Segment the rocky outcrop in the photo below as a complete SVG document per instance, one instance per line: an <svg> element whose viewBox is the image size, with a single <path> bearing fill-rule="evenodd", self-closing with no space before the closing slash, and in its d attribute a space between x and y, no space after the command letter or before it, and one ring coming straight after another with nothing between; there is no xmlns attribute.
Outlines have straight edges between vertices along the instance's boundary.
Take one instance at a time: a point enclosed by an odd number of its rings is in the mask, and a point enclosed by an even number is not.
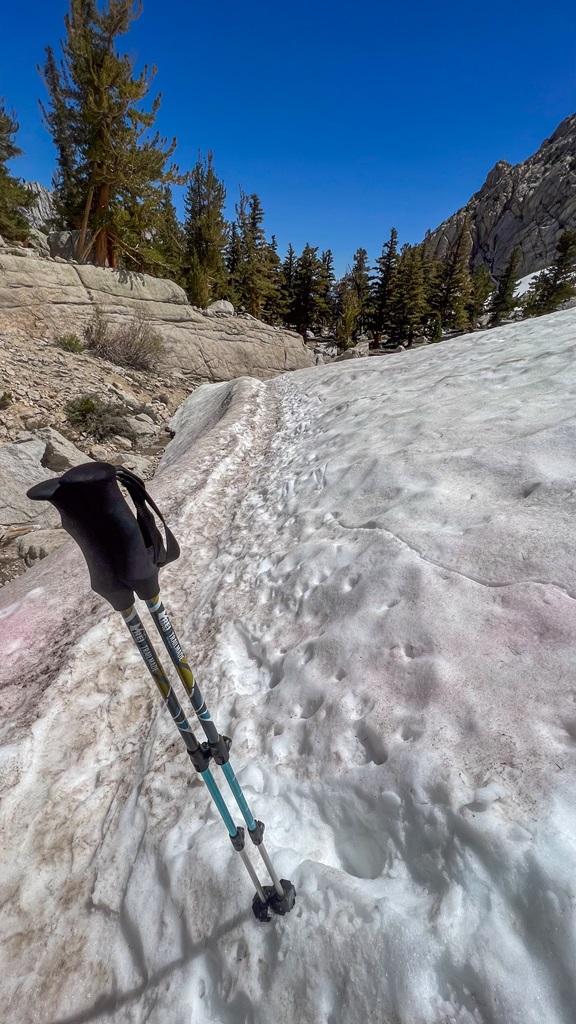
<svg viewBox="0 0 576 1024"><path fill-rule="evenodd" d="M32 337L56 337L70 332L81 336L97 305L114 323L123 324L136 314L143 313L162 337L167 351L161 368L182 376L207 381L221 381L244 375L266 379L284 371L308 367L313 361L299 334L263 324L246 314L235 315L217 311L208 314L190 305L184 291L173 282L140 274L97 268L56 259L41 259L34 250L5 245L0 250L0 332L18 328Z"/></svg>
<svg viewBox="0 0 576 1024"><path fill-rule="evenodd" d="M475 265L486 263L496 279L500 276L514 248L518 247L522 254L519 277L548 266L554 259L557 241L564 230L576 230L576 114L565 119L550 138L544 141L537 153L522 163L513 166L505 161L499 161L490 172L483 186L464 207L438 227L430 236L435 251L440 255L454 242L462 226L465 215L469 214L473 248L472 254Z"/></svg>
<svg viewBox="0 0 576 1024"><path fill-rule="evenodd" d="M43 185L37 182L25 182L26 187L36 196L36 202L30 207L22 211L23 215L30 225L37 229L47 228L55 215L55 210L51 191Z"/></svg>

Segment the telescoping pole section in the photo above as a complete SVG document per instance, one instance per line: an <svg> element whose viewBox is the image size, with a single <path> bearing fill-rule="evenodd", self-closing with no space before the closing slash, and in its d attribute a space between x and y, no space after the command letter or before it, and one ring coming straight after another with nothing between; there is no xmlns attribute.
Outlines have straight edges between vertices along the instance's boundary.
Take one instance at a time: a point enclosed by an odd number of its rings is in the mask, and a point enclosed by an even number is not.
<svg viewBox="0 0 576 1024"><path fill-rule="evenodd" d="M266 897L261 884L244 848L244 830L235 826L229 810L209 767L210 753L197 741L140 618L134 606L120 612L139 651L185 743L190 759L204 781L228 831L232 844L241 857L255 886L259 898L265 903Z"/></svg>
<svg viewBox="0 0 576 1024"><path fill-rule="evenodd" d="M202 694L195 680L189 664L185 656L160 596L146 602L160 635L190 699L193 708L204 731L211 752L216 763L220 765L246 823L250 837L262 857L279 898L284 899L286 894L265 847L263 840L264 826L262 822L256 821L251 811L229 760L230 740L219 733L211 717Z"/></svg>

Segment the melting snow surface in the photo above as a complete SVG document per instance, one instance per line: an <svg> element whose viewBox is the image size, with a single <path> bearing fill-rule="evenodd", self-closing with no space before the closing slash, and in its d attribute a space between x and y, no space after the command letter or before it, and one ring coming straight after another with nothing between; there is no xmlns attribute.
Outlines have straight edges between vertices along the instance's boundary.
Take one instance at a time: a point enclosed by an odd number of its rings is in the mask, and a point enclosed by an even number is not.
<svg viewBox="0 0 576 1024"><path fill-rule="evenodd" d="M219 727L233 737L232 763L256 815L265 821L267 845L279 874L294 881L298 895L293 913L267 924L256 923L251 910L253 888L118 615L89 590L86 569L72 543L0 592L0 991L3 1024L502 1024L573 1024L576 1017L576 311L572 310L411 352L301 371L264 384L249 378L199 389L178 412L175 436L152 488L182 546L182 558L162 572L163 597Z"/></svg>

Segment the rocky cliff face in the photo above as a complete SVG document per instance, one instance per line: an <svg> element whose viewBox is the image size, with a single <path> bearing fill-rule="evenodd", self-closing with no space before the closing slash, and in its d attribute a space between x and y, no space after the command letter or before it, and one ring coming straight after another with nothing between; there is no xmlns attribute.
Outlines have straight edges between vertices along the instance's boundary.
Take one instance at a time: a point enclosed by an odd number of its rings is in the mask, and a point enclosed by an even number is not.
<svg viewBox="0 0 576 1024"><path fill-rule="evenodd" d="M518 247L523 255L518 274L523 275L542 269L553 261L558 238L565 229L576 230L576 113L563 121L551 137L544 141L537 153L522 163L513 166L500 160L490 172L483 186L465 206L430 234L436 253L442 255L457 236L466 213L470 216L474 264L486 263L496 279L500 276L514 248Z"/></svg>
<svg viewBox="0 0 576 1024"><path fill-rule="evenodd" d="M222 381L245 375L266 379L284 371L312 366L313 360L300 335L262 323L246 314L236 316L220 311L202 311L190 306L185 292L172 282L143 275L97 268L56 259L41 258L34 250L0 245L0 331L20 330L35 338L53 338L68 333L81 334L97 305L109 319L119 324L128 321L135 313L144 313L161 336L167 348L162 369L203 381Z"/></svg>

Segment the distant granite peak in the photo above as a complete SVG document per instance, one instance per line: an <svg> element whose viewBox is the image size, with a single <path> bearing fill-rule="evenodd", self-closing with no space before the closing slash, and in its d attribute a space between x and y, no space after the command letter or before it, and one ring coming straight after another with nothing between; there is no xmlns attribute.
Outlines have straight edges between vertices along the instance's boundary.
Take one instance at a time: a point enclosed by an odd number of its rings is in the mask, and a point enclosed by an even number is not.
<svg viewBox="0 0 576 1024"><path fill-rule="evenodd" d="M468 203L433 231L429 237L437 254L441 255L454 243L466 213L469 217L473 248L472 255L475 266L485 262L496 279L500 276L514 248L519 247L522 257L518 274L525 275L548 266L554 259L557 241L564 230L576 230L576 113L562 121L552 135L544 141L538 151L525 161L514 166L503 160L498 161L489 173L482 188L472 196Z"/></svg>

